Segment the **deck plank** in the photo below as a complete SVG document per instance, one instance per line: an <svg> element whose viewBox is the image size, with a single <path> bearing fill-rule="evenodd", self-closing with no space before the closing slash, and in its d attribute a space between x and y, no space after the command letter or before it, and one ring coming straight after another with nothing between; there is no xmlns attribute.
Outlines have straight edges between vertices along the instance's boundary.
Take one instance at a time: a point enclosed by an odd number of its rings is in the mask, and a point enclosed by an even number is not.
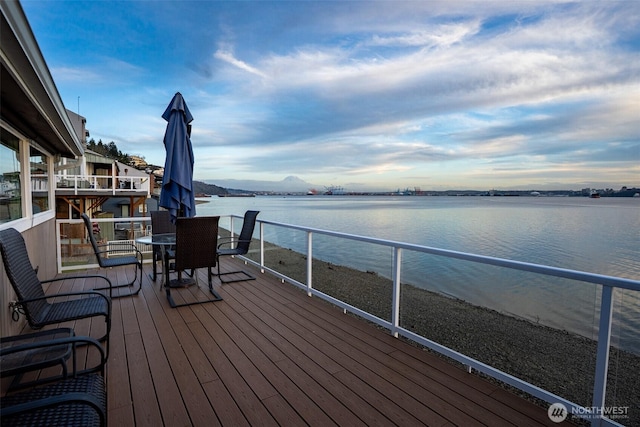
<svg viewBox="0 0 640 427"><path fill-rule="evenodd" d="M208 306L209 309L218 311L216 318L220 327L225 330L232 340L253 363L266 379L286 400L295 402L294 407L303 414L304 418L318 425L328 425L332 422L326 413L332 410L338 410L341 406L338 401L333 402L322 409L322 400L319 395L312 396L318 388L306 389L295 383L268 358L264 354L246 334L239 330L237 325L238 321L233 321L227 317L214 306ZM342 413L342 417L351 417L350 413ZM328 399L334 399L333 396L323 396ZM334 421L340 418L334 414Z"/></svg>
<svg viewBox="0 0 640 427"><path fill-rule="evenodd" d="M284 324L288 324L292 331L299 336L303 336L311 331L318 350L330 357L346 369L355 373L366 382L378 390L384 390L385 397L392 400L406 411L426 423L438 422L438 413L431 408L440 400L437 396L421 396L421 390L414 387L409 394L388 380L390 373L381 365L376 363L369 355L376 350L370 346L360 349L353 345L355 338L344 330L339 333L332 329L325 329L327 323L321 318L307 319L301 320L300 317L292 318L296 308L294 304L284 311L279 313L277 319ZM418 396L428 398L424 401L430 401L429 408L418 401ZM254 302L264 305L269 298L263 296L260 301ZM445 404L441 410L451 405ZM405 382L405 387L410 383Z"/></svg>
<svg viewBox="0 0 640 427"><path fill-rule="evenodd" d="M274 419L254 392L220 347L215 339L216 327L208 324L205 328L205 323L194 324L192 328L194 335L207 355L222 382L223 386L227 389L230 395L250 425L257 425L274 426L278 425ZM214 335L210 335L213 330ZM215 406L218 401L214 401Z"/></svg>
<svg viewBox="0 0 640 427"><path fill-rule="evenodd" d="M135 333L126 335L126 343L127 363L129 383L131 391L131 399L129 404L135 406L135 424L142 426L152 426L162 424L162 417L158 401L156 397L152 378L141 335ZM123 387L119 387L118 390L125 397L129 395ZM113 394L109 396L114 398ZM110 376L112 379L115 375Z"/></svg>
<svg viewBox="0 0 640 427"><path fill-rule="evenodd" d="M252 309L243 311L242 315L246 322L236 322L237 327L255 338L261 349L270 349L274 342L278 344L278 357L273 360L283 372L295 373L301 377L307 375L315 380L320 385L329 391L344 405L351 408L356 416L370 423L379 422L379 414L375 415L376 410L364 400L351 391L330 375L325 375L321 372L334 373L340 371L341 367L318 351L296 335L288 334L282 327L276 328L280 333L270 327L279 323L269 320L267 312L263 312L255 306L247 306ZM260 335L253 334L252 331L260 331ZM233 293L232 288L227 288L228 293ZM226 299L231 300L231 294ZM318 360L318 354L323 356ZM221 310L225 309L221 305Z"/></svg>
<svg viewBox="0 0 640 427"><path fill-rule="evenodd" d="M167 352L176 351L171 348L165 348L160 335L163 333L162 318L158 319L152 316L153 312L151 308L154 302L159 304L152 290L144 289L143 294L146 298L133 297L136 301L136 313L142 333L142 338L152 376L155 394L161 411L164 425L182 425L188 418L188 412L181 398L181 391L175 380ZM134 408L138 405L134 401ZM161 322L161 326L156 325Z"/></svg>

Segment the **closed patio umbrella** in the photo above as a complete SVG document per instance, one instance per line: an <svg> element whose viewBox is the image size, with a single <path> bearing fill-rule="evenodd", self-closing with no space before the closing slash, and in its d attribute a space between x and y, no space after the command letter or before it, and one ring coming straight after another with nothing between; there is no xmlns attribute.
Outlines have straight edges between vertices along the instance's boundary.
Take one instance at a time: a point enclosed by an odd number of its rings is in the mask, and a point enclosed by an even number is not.
<svg viewBox="0 0 640 427"><path fill-rule="evenodd" d="M178 91L175 95L162 116L168 122L164 139L166 154L165 166L159 205L165 208L170 212L172 222L175 223L178 216L195 217L195 201L193 189L193 173L194 157L187 124L194 120L182 96Z"/></svg>

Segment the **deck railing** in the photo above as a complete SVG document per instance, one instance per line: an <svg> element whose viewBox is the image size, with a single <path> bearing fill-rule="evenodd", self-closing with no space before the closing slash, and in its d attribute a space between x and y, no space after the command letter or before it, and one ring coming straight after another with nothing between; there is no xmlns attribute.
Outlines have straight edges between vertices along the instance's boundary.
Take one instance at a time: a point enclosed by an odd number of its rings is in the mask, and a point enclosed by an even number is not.
<svg viewBox="0 0 640 427"><path fill-rule="evenodd" d="M87 235L85 224L82 219L58 219L56 223L57 270L60 272L99 267ZM95 236L98 243L106 245L110 249L118 252L120 256L131 255L120 249L134 243L144 255L152 253L150 245L137 244L134 239L150 233L150 217L142 217L110 218L101 217L91 219Z"/></svg>
<svg viewBox="0 0 640 427"><path fill-rule="evenodd" d="M590 420L592 425L622 425L607 416L606 404L610 349L612 341L612 324L614 309L614 290L640 292L640 281L492 257L343 233L270 221L258 220L259 250L257 257L241 257L244 261L260 268L262 272L267 271L279 278L305 290L309 296L316 296L387 329L396 337L402 336L467 366L469 370L475 370L525 392L550 404L563 404L567 412ZM599 304L593 315L597 322L597 341L592 403L590 407L576 403L564 397L530 383L510 374L436 342L402 326L400 320L403 255L409 252L426 254L545 276L566 279L600 287ZM326 236L390 249L392 277L391 317L387 320L314 288L313 278L314 236ZM306 280L302 281L285 275L265 262L265 256L268 249L264 234L267 228L271 235L280 233L279 229L303 233L307 236L302 253L306 259ZM242 224L242 218L234 215L222 217L228 221L230 232L237 233ZM150 218L122 218L98 221L149 224ZM86 267L79 265L63 268L59 261L60 270ZM58 252L60 261L60 232L58 232ZM58 220L59 224L79 221Z"/></svg>
<svg viewBox="0 0 640 427"><path fill-rule="evenodd" d="M114 195L121 193L128 193L135 192L150 195L150 176L106 175L73 175L55 174L56 190L73 191L73 195L77 195L79 191L90 191L98 193Z"/></svg>

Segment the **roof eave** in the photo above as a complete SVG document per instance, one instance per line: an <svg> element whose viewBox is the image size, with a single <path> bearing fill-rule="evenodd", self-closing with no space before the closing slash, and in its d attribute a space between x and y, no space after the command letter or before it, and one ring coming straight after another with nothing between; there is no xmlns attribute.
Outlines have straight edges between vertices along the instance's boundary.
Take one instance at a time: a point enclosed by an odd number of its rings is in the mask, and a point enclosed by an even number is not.
<svg viewBox="0 0 640 427"><path fill-rule="evenodd" d="M16 1L4 1L0 3L1 19L1 39L0 59L2 67L2 118L44 148L52 152L67 157L81 156L83 152L81 141L75 133L55 84L20 3Z"/></svg>

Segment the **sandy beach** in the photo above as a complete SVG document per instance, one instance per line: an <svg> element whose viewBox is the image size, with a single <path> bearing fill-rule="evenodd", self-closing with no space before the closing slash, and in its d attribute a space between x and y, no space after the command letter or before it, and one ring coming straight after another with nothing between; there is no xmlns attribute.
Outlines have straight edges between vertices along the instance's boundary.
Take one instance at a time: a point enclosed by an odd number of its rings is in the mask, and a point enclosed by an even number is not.
<svg viewBox="0 0 640 427"><path fill-rule="evenodd" d="M596 347L594 340L525 320L405 284L401 291L401 325L432 340L584 406L591 406ZM313 260L313 287L318 290L386 320L390 320L391 310L392 281L371 272L365 272L325 262ZM640 426L640 356L624 351L611 349L606 406L628 407L629 419L617 419L624 425ZM301 282L306 283L306 258L302 254L265 243L265 265ZM258 262L259 258L255 244L249 257Z"/></svg>

